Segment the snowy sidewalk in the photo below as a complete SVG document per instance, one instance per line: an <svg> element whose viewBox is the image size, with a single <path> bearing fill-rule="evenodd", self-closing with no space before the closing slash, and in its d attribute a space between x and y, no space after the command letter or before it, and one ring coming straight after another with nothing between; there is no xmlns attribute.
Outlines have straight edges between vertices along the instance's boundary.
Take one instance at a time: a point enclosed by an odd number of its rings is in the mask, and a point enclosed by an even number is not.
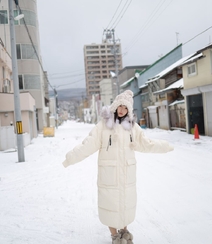
<svg viewBox="0 0 212 244"><path fill-rule="evenodd" d="M61 165L67 151L82 141L93 127L93 125L72 122L68 122L59 127L54 138L45 138L41 135L25 148L26 163L17 163L17 152L0 152L0 244L111 244L108 228L99 223L97 207L97 153L86 159L82 162L66 169ZM128 227L134 235L134 244L212 244L212 238L211 232L212 226L212 137L204 137L200 136L200 140L193 140L193 136L181 131L167 131L156 129L151 130L147 129L145 133L148 137L167 140L174 145L175 150L167 154L144 154L136 153L137 161L137 185L138 199L136 220Z"/></svg>

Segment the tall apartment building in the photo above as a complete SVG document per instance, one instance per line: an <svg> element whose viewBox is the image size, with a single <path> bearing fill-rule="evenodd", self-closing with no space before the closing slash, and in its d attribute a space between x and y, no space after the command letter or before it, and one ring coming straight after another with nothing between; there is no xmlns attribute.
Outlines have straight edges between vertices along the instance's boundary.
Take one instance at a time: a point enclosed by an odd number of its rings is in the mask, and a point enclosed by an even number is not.
<svg viewBox="0 0 212 244"><path fill-rule="evenodd" d="M110 42L104 41L100 44L95 44L85 45L84 48L84 59L85 69L86 85L86 89L87 97L89 98L94 94L99 94L100 90L99 82L104 79L112 78L111 77L110 71L116 73L115 61L114 48L116 51L116 55L117 65L118 71L122 69L122 65L121 44L119 43L114 44Z"/></svg>
<svg viewBox="0 0 212 244"><path fill-rule="evenodd" d="M37 0L22 0L18 2L24 16L24 20L22 19L14 22L15 26L16 42L17 58L18 72L19 84L19 88L20 92L24 92L28 91L34 97L35 101L35 105L37 124L37 130L42 131L43 127L47 125L47 117L44 112L47 105L48 99L48 95L45 91L47 81L44 79L44 75L38 60L41 57L40 52L40 48L39 31L37 11ZM8 53L11 54L10 40L9 19L8 0L0 0L0 28L1 38L4 43L4 46ZM19 15L19 11L15 4L13 6L14 12L14 16ZM10 89L8 92L12 92Z"/></svg>

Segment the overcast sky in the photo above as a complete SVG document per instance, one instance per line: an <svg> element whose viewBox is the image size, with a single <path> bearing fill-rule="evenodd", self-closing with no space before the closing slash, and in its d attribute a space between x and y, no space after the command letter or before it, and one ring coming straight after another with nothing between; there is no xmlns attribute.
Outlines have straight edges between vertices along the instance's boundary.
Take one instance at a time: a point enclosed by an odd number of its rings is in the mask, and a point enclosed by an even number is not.
<svg viewBox="0 0 212 244"><path fill-rule="evenodd" d="M46 0L37 0L38 16L40 35L41 52L44 69L48 72L50 83L61 89L73 87L85 87L83 48L84 44L101 43L104 29L109 28L115 28L116 39L121 39L123 58L123 67L134 65L143 65L150 64L156 61L161 55L165 55L179 44L183 42L183 56L190 54L207 45L212 41L212 1L208 0L195 1L191 0L153 0L149 1L133 0L62 0L58 1ZM187 42L196 36L191 42Z"/></svg>

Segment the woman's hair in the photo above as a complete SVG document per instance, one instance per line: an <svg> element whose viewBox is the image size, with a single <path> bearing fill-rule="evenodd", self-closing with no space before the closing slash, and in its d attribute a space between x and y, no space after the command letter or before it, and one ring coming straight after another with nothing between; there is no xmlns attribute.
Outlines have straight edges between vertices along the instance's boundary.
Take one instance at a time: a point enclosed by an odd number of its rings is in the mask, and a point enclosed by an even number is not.
<svg viewBox="0 0 212 244"><path fill-rule="evenodd" d="M127 117L128 113L122 117L118 117L117 108L114 114L114 122L116 122L117 118L119 120L119 124L121 124L122 121Z"/></svg>

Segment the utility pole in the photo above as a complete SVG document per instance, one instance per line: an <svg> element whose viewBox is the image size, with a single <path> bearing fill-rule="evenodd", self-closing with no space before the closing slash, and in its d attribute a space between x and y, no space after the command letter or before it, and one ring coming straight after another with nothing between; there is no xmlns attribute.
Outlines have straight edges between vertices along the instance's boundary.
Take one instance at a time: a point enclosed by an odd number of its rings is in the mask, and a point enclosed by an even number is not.
<svg viewBox="0 0 212 244"><path fill-rule="evenodd" d="M117 40L115 38L115 29L105 29L104 32L106 40L108 40L112 41L113 45L113 50L111 50L111 52L114 56L115 69L116 83L116 90L117 96L120 92L119 87L119 79L118 75L119 71L118 69L117 52L116 46Z"/></svg>
<svg viewBox="0 0 212 244"><path fill-rule="evenodd" d="M120 93L119 88L119 82L118 71L119 73L118 69L117 54L116 45L115 34L115 30L113 29L111 30L113 37L113 50L115 66L116 80L117 91L117 95Z"/></svg>
<svg viewBox="0 0 212 244"><path fill-rule="evenodd" d="M17 62L16 45L15 31L14 24L13 4L13 0L8 0L9 8L9 13L10 33L11 50L12 64L12 73L14 92L14 112L15 116L17 140L18 160L20 162L25 162L24 150L23 139L22 120L21 116L20 99L19 89L18 74Z"/></svg>

